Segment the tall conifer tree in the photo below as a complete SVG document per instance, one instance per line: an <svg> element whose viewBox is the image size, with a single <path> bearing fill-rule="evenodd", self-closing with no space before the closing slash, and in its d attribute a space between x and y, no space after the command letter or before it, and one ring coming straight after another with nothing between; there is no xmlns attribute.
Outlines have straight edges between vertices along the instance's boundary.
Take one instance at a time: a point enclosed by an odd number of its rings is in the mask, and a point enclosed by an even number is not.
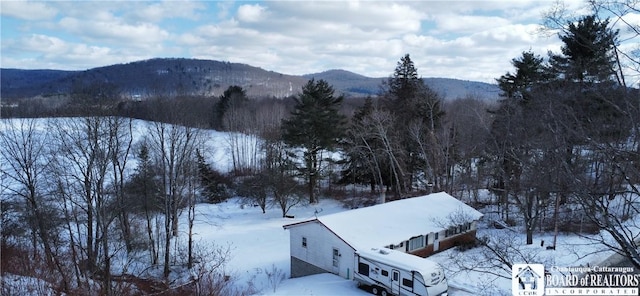
<svg viewBox="0 0 640 296"><path fill-rule="evenodd" d="M321 151L333 149L344 134L345 116L339 113L339 109L343 100L343 96L335 97L333 87L323 80L316 81L312 78L302 89L302 94L295 99L296 105L289 118L284 120L282 126L282 134L284 142L293 147L301 147L304 151L304 166L299 169L307 180L309 199L311 203L316 203L315 190L319 175L322 159L318 157Z"/></svg>

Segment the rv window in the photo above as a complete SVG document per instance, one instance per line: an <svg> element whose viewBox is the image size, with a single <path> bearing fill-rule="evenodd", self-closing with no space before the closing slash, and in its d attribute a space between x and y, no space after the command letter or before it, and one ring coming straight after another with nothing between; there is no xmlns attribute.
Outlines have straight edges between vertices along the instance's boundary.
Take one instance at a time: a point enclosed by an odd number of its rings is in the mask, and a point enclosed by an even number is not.
<svg viewBox="0 0 640 296"><path fill-rule="evenodd" d="M393 274L393 281L398 281L399 279L399 273L396 271L394 271Z"/></svg>
<svg viewBox="0 0 640 296"><path fill-rule="evenodd" d="M387 277L388 275L388 271L384 270L382 270L381 273L381 275Z"/></svg>
<svg viewBox="0 0 640 296"><path fill-rule="evenodd" d="M413 286L413 281L409 279L403 278L402 284L404 284L402 285L408 287L412 288Z"/></svg>
<svg viewBox="0 0 640 296"><path fill-rule="evenodd" d="M358 266L358 273L363 274L361 275L369 276L369 265L365 263L359 263Z"/></svg>
<svg viewBox="0 0 640 296"><path fill-rule="evenodd" d="M306 237L302 237L302 247L305 248L307 247L307 241Z"/></svg>

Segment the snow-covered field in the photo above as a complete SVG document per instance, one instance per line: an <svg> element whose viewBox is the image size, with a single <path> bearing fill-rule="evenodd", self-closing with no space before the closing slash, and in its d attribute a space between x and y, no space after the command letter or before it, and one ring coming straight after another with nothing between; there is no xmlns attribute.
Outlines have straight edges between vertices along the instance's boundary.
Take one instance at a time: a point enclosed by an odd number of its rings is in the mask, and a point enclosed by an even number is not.
<svg viewBox="0 0 640 296"><path fill-rule="evenodd" d="M296 279L288 279L290 274L289 257L289 233L281 227L286 224L315 218L316 211L323 215L346 210L338 201L326 199L315 205L299 206L295 207L288 213L296 218L282 218L279 209L268 209L264 215L260 208L245 204L238 197L219 204L201 204L196 207L196 222L194 226L195 240L202 244L231 245L231 258L224 268L227 274L234 276L237 284L244 286L250 281L262 294L269 295L367 295L365 291L358 289L352 281L328 274ZM275 268L285 273L285 280L277 286L275 291L268 281L266 272Z"/></svg>
<svg viewBox="0 0 640 296"><path fill-rule="evenodd" d="M202 204L197 206L197 221L195 227L196 239L203 243L223 245L228 243L232 245L232 256L225 268L225 272L235 276L238 285L246 285L250 281L260 291L259 295L371 295L366 291L357 288L355 282L330 274L317 275L293 279L289 279L290 272L289 261L289 233L281 227L286 224L314 218L316 210L323 215L347 210L337 200L323 199L318 204L294 207L290 212L294 219L281 218L278 209L270 209L264 215L259 208L245 205L238 199L232 199L221 204L215 205ZM511 295L511 280L480 272L460 271L450 262L450 256L474 256L479 250L474 249L461 253L452 249L429 257L445 266L450 287L450 295ZM540 240L545 240L547 245L553 240L553 234L537 235L534 244L523 248L527 251L536 254L547 263L552 263L558 266L576 266L589 264L593 265L600 262L610 255L602 246L592 244L584 239L574 235L562 235L558 237L557 250L548 250L540 245ZM275 267L286 274L285 279L274 290L267 280L266 271ZM486 228L486 223L482 223L477 236L490 235L513 231L507 229L499 230ZM524 246L524 234L517 233Z"/></svg>
<svg viewBox="0 0 640 296"><path fill-rule="evenodd" d="M201 246L231 246L231 257L221 272L234 278L234 283L242 288L253 287L261 295L369 295L369 293L356 287L355 282L330 274L323 274L289 280L290 271L289 262L289 232L283 229L283 225L311 219L318 215L324 215L347 210L340 202L329 199L321 199L317 205L299 205L291 209L288 214L296 218L282 218L280 209L268 209L266 214L262 213L261 209L245 203L239 198L234 198L220 204L200 204L196 206L196 217L194 229L194 240ZM451 261L449 257L472 258L479 252L477 248L461 253L455 250L450 250L439 253L430 258L442 264L446 269L450 287L450 295L511 295L511 280L486 273L464 270L460 271ZM590 264L597 264L611 255L611 251L604 251L603 245L595 245L583 238L573 235L559 235L556 250L548 250L540 245L540 240L546 241L548 246L552 239L552 234L537 234L533 245L523 247L523 251L537 254L545 263L560 266L576 266ZM208 160L220 171L231 171L231 162L228 149L229 134L206 130L205 134ZM480 223L478 236L488 235L493 236L513 231L508 229L498 230L489 228L486 223ZM284 273L285 279L275 286L268 281L267 272L274 270ZM136 139L142 138L149 123L134 120L134 134ZM181 218L181 239L187 236L186 211ZM524 245L525 238L523 231L516 231L516 238ZM44 132L48 122L43 118L38 122ZM19 283L26 279L14 279Z"/></svg>

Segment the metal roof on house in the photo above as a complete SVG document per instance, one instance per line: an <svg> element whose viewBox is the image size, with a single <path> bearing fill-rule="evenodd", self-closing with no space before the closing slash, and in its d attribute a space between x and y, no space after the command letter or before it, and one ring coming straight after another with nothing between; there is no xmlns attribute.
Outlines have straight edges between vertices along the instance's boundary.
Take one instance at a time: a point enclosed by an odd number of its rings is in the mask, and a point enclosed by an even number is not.
<svg viewBox="0 0 640 296"><path fill-rule="evenodd" d="M440 192L423 196L404 199L371 206L318 217L316 219L285 225L285 229L302 225L311 222L318 221L324 225L347 243L358 250L367 250L373 247L384 247L392 244L397 244L413 237L443 230L450 226L473 221L483 217L481 213L459 200L444 192Z"/></svg>

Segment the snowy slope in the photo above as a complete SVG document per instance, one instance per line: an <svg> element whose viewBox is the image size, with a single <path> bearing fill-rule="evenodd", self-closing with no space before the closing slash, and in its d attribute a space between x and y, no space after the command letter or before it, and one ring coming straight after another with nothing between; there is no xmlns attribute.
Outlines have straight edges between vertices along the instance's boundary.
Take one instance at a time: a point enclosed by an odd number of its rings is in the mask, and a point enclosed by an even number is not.
<svg viewBox="0 0 640 296"><path fill-rule="evenodd" d="M259 208L245 205L237 198L218 205L197 205L196 239L213 244L231 244L233 249L232 257L226 268L227 273L237 276L237 283L244 286L250 280L262 295L368 295L369 293L356 287L355 282L330 274L325 274L293 279L289 279L290 272L289 261L289 232L283 229L282 225L313 219L316 211L326 215L347 211L338 201L322 199L319 204L294 207L290 213L295 219L281 218L278 209L269 209L264 215ZM447 250L429 258L442 264L446 270L450 288L450 295L511 295L511 280L480 272L461 271L451 264L450 256L462 256L472 258L479 252L476 248L462 253L455 250ZM540 238L550 243L553 234L536 236L536 244L524 246L525 238L521 234L522 249L533 254L537 254L547 262L560 266L574 266L599 263L612 253L603 250L602 245L595 245L575 235L559 235L557 251L547 250L539 245ZM267 280L266 271L271 270L274 266L284 272L286 279L276 287L275 293ZM501 232L511 232L507 229L500 230L490 229L481 223L478 235L497 235Z"/></svg>
<svg viewBox="0 0 640 296"><path fill-rule="evenodd" d="M315 218L317 212L326 215L341 212L347 210L336 200L323 199L316 205L300 205L291 209L289 214L296 217L292 219L282 218L279 209L268 209L265 215L259 208L244 204L237 197L221 204L197 204L194 231L195 241L202 245L231 245L231 258L224 268L224 273L235 277L237 285L246 286L251 285L258 289L262 295L367 295L368 293L357 288L354 282L329 274L318 275L288 280L290 274L289 261L289 233L281 226ZM451 263L450 257L472 258L478 251L473 249L463 253L451 250L434 255L430 259L440 263L445 267L451 288L450 295L494 295L503 294L510 295L511 281L486 273L458 270ZM573 266L599 263L611 254L600 245L595 245L580 237L569 235L563 235L558 238L557 250L551 251L540 247L539 240L551 241L551 234L536 235L534 245L522 247L524 251L534 253L545 259L545 263L552 263L558 266ZM228 150L228 134L210 130L201 130L206 137L207 157L216 168L222 171L230 171L232 163ZM266 271L275 269L282 271L286 279L274 288L267 279ZM149 122L134 120L134 134L136 139L141 139ZM500 230L488 229L486 225L480 224L477 236L494 235L512 230L506 229ZM180 239L184 239L187 233L186 213L182 215ZM34 279L11 279L18 284ZM39 124L45 129L48 119L41 119ZM523 246L525 236L518 231ZM12 121L3 119L3 124Z"/></svg>

